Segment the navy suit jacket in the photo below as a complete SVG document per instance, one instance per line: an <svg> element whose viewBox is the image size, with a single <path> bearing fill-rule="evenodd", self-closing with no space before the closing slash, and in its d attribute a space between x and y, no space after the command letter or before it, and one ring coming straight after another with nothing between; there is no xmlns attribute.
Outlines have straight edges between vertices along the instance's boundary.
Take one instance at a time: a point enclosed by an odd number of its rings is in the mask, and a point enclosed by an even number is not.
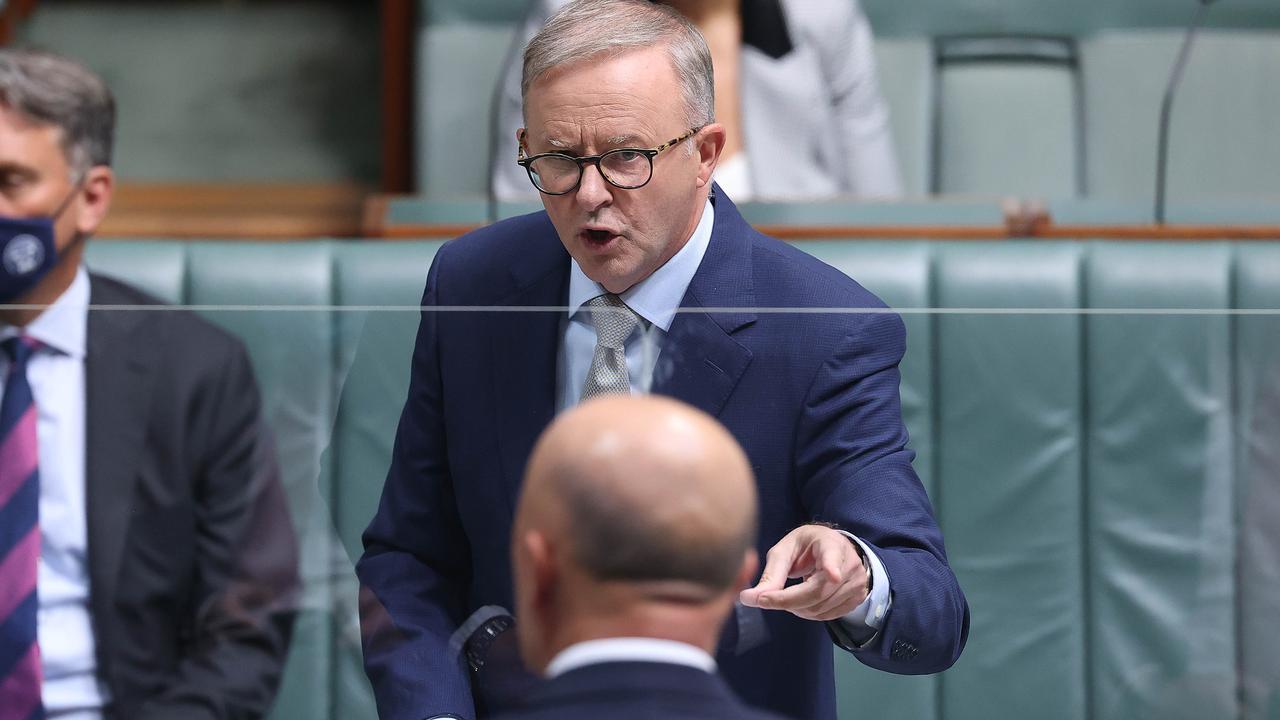
<svg viewBox="0 0 1280 720"><path fill-rule="evenodd" d="M758 549L762 557L785 533L809 521L831 522L858 535L875 549L890 576L894 603L879 637L855 655L865 665L897 673L929 673L946 669L958 658L968 631L968 607L947 560L929 500L913 469L900 409L898 365L906 346L904 324L893 313L756 313L755 308L884 308L875 296L835 269L748 226L731 202L719 193L711 242L681 305L663 346L654 370L653 391L683 400L720 419L744 446L757 477L761 511ZM512 607L509 534L526 459L539 434L553 418L561 324L567 299L570 260L545 212L499 222L447 243L438 251L428 276L423 306L497 306L493 312L425 311L421 317L409 389L379 510L363 536L365 551L356 568L362 584L365 663L383 720L420 720L442 712L474 717L468 678L462 663L447 647L450 635L475 608L492 604ZM781 612L757 613L751 631L762 642L740 643L741 609L726 627L718 659L725 678L745 702L803 718L835 717L832 641L824 625Z"/></svg>
<svg viewBox="0 0 1280 720"><path fill-rule="evenodd" d="M717 676L692 667L656 662L610 662L578 668L552 679L535 691L518 710L498 715L495 720L644 720L782 720L782 716L745 706Z"/></svg>

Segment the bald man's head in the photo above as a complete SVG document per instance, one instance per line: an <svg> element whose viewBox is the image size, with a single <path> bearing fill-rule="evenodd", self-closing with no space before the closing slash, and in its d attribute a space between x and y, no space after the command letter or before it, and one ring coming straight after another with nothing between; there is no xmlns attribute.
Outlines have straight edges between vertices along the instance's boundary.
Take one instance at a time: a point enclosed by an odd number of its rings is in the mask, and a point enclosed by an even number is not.
<svg viewBox="0 0 1280 720"><path fill-rule="evenodd" d="M630 601L688 605L715 604L726 612L746 574L753 572L756 529L756 487L747 457L732 436L710 416L677 401L651 396L610 396L589 401L561 415L542 435L529 461L513 538L518 601L525 605L538 590L525 586L542 582L527 565L545 561L550 574L577 585L569 596L577 612L593 612L590 595L624 587L627 595L601 604L601 613Z"/></svg>
<svg viewBox="0 0 1280 720"><path fill-rule="evenodd" d="M535 449L528 468L524 493L531 495L531 509L543 508L542 493L555 502L550 514L568 525L574 560L583 570L601 580L624 581L680 580L717 592L733 583L744 551L755 542L756 490L748 461L733 437L711 417L673 400L649 396L615 396L596 400L569 411L550 427Z"/></svg>

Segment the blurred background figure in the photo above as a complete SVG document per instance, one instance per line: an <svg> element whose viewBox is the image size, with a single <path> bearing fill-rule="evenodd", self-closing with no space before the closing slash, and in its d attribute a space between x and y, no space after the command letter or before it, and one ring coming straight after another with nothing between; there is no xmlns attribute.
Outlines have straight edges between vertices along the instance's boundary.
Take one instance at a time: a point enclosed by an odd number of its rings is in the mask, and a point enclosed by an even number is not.
<svg viewBox="0 0 1280 720"><path fill-rule="evenodd" d="M856 0L663 0L694 22L707 40L715 68L716 118L727 130L727 141L715 178L733 200L810 200L844 196L884 199L901 197L903 190L889 125L889 111L878 85L871 27ZM505 68L492 169L495 194L502 200L536 199L523 170L514 161L515 131L523 125L519 62ZM567 0L535 0L520 37L523 46Z"/></svg>
<svg viewBox="0 0 1280 720"><path fill-rule="evenodd" d="M543 434L531 458L512 536L518 636L528 666L549 678L511 718L703 718L764 719L778 717L745 706L715 674L714 653L720 631L740 590L753 579L758 562L753 546L756 530L756 501L753 475L745 455L731 435L710 416L676 401L650 396L616 396L589 401L561 415Z"/></svg>
<svg viewBox="0 0 1280 720"><path fill-rule="evenodd" d="M243 343L188 312L90 311L90 305L156 307L158 301L123 283L89 273L81 263L87 239L103 219L112 199L115 102L101 79L71 59L36 51L2 50L0 54L0 424L0 718L256 718L265 714L273 701L290 637L297 577L297 551L271 444L261 419L258 391Z"/></svg>

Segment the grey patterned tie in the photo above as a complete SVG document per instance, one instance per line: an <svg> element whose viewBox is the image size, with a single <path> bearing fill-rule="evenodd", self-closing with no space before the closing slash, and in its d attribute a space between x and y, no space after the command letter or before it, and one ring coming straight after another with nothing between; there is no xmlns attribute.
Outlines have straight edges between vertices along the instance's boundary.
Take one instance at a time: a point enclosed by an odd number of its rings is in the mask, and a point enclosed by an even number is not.
<svg viewBox="0 0 1280 720"><path fill-rule="evenodd" d="M599 395L612 394L630 394L630 382L626 364L625 343L639 322L638 316L615 294L604 294L589 301L582 306L590 311L590 319L596 330L597 340L593 357L580 398L583 401Z"/></svg>

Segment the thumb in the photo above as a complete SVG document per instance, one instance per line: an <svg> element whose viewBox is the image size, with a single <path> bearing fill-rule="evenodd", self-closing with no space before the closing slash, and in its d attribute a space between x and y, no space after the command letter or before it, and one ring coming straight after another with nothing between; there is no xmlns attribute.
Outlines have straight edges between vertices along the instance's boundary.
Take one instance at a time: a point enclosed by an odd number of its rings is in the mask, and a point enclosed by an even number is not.
<svg viewBox="0 0 1280 720"><path fill-rule="evenodd" d="M786 536L768 551L765 567L757 584L742 591L739 598L742 603L750 607L760 607L760 595L784 588L794 562L797 544L792 533Z"/></svg>

